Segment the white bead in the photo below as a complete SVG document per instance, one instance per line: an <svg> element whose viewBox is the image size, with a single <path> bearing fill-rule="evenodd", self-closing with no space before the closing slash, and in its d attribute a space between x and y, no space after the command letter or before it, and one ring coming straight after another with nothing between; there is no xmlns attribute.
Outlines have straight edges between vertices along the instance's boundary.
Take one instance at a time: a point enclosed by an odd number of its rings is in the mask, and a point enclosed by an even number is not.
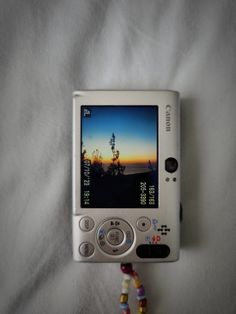
<svg viewBox="0 0 236 314"><path fill-rule="evenodd" d="M124 277L124 280L130 281L132 277L128 274L124 274L123 279Z"/></svg>
<svg viewBox="0 0 236 314"><path fill-rule="evenodd" d="M128 294L128 290L129 292L128 288L122 288L121 291L122 294Z"/></svg>

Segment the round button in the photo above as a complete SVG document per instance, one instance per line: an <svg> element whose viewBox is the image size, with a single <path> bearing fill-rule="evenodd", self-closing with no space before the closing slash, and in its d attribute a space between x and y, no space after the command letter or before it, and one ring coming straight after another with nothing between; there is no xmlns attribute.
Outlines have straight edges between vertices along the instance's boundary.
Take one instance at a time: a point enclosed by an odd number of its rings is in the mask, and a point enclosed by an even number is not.
<svg viewBox="0 0 236 314"><path fill-rule="evenodd" d="M124 234L123 233L120 229L114 228L112 229L110 229L107 234L107 239L110 244L115 246L121 244L124 238Z"/></svg>
<svg viewBox="0 0 236 314"><path fill-rule="evenodd" d="M91 243L87 242L83 242L79 247L79 252L82 256L87 257L91 256L94 252L94 247Z"/></svg>
<svg viewBox="0 0 236 314"><path fill-rule="evenodd" d="M144 232L150 229L151 225L151 222L149 218L145 217L140 217L137 221L137 226L138 230Z"/></svg>
<svg viewBox="0 0 236 314"><path fill-rule="evenodd" d="M87 216L82 218L81 219L79 222L79 226L81 230L87 232L92 230L94 226L94 222L92 218Z"/></svg>
<svg viewBox="0 0 236 314"><path fill-rule="evenodd" d="M118 218L110 218L102 223L99 227L97 231L97 241L99 246L101 250L107 254L111 255L115 255L117 256L122 254L126 252L132 245L134 241L134 234L132 228L129 223L122 219Z"/></svg>
<svg viewBox="0 0 236 314"><path fill-rule="evenodd" d="M178 167L178 163L176 159L172 157L168 158L165 161L165 170L170 173L172 173L176 171Z"/></svg>

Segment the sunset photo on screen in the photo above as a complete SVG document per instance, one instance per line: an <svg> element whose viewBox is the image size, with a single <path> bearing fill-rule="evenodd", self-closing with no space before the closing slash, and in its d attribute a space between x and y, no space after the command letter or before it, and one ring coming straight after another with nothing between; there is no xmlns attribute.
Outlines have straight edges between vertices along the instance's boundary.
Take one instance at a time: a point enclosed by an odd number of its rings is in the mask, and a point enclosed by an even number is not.
<svg viewBox="0 0 236 314"><path fill-rule="evenodd" d="M81 207L108 207L112 208L123 207L157 207L157 186L158 130L158 106L81 106Z"/></svg>

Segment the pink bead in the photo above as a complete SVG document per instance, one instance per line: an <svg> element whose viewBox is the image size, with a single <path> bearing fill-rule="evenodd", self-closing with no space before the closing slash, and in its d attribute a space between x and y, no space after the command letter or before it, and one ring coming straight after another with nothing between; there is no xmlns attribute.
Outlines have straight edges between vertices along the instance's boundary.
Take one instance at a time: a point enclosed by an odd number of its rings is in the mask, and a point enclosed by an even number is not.
<svg viewBox="0 0 236 314"><path fill-rule="evenodd" d="M130 281L132 277L131 276L130 274L124 274L123 277L124 280L129 281Z"/></svg>
<svg viewBox="0 0 236 314"><path fill-rule="evenodd" d="M121 264L121 271L126 274L128 274L132 273L133 270L132 265L131 263L127 263L125 264Z"/></svg>

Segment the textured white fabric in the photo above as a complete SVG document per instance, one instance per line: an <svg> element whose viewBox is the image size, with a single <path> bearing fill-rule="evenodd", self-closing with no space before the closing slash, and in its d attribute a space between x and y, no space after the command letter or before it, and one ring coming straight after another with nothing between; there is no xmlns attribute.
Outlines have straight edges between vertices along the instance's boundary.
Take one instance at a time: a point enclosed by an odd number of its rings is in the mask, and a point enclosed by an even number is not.
<svg viewBox="0 0 236 314"><path fill-rule="evenodd" d="M104 314L119 313L118 301L121 278L118 264L77 264L73 262L71 252L71 142L72 92L77 89L173 89L181 91L182 101L182 201L184 209L181 256L179 262L168 264L136 265L143 279L148 297L150 314L218 314L236 312L235 248L236 162L236 103L236 6L234 1L193 1L181 0L143 1L139 0L121 1L69 1L63 0L1 1L0 88L0 207L0 313L15 314L66 314ZM131 306L136 306L132 295Z"/></svg>

